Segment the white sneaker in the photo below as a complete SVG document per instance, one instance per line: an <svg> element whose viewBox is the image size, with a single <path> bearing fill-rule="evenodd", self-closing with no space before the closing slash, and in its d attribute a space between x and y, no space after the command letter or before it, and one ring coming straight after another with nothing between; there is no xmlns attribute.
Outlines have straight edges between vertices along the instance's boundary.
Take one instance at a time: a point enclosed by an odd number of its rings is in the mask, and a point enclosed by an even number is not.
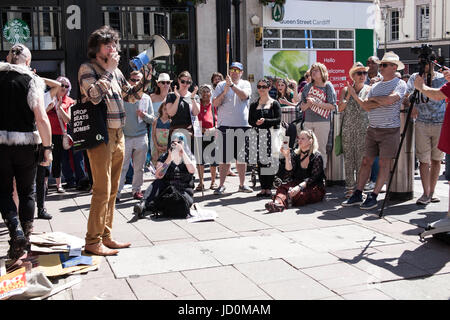
<svg viewBox="0 0 450 320"><path fill-rule="evenodd" d="M370 181L364 186L364 191L374 190L373 189L375 188L375 184L377 183Z"/></svg>

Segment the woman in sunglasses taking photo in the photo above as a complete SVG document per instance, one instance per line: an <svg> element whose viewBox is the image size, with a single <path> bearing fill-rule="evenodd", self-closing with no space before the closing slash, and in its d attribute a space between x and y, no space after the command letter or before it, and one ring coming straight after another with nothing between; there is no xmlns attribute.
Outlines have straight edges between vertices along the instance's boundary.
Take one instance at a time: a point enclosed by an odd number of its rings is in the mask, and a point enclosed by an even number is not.
<svg viewBox="0 0 450 320"><path fill-rule="evenodd" d="M343 152L345 167L345 179L346 187L345 198L351 197L356 186L356 179L365 151L365 138L367 129L369 122L367 113L350 94L347 86L341 92L339 102L339 112L343 112L342 124L342 138ZM364 100L369 92L370 86L365 84L369 68L364 66L361 62L356 62L349 72L350 77L353 81L353 88L362 101Z"/></svg>
<svg viewBox="0 0 450 320"><path fill-rule="evenodd" d="M257 88L259 96L258 100L250 104L249 113L249 123L256 131L256 141L250 141L250 148L258 148L257 152L258 174L261 187L261 191L257 195L257 197L272 197L271 189L272 189L275 171L271 174L266 173L264 169L270 167L273 163L267 161L269 159L273 160L271 151L272 145L271 128L276 129L280 129L281 115L281 108L280 103L269 96L269 91L271 87L269 80L262 79L257 82ZM261 145L266 146L267 150L266 151L258 149ZM260 139L263 139L266 138L266 143L261 143ZM265 157L266 161L262 161ZM264 130L266 133L264 136Z"/></svg>
<svg viewBox="0 0 450 320"><path fill-rule="evenodd" d="M166 99L166 106L168 114L171 118L171 124L169 134L169 144L173 132L178 129L185 129L191 133L191 142L193 139L193 128L191 116L197 116L200 110L196 95L198 89L197 85L192 93L188 90L192 83L192 77L188 71L183 71L178 77L178 86L174 86L174 93L169 93Z"/></svg>

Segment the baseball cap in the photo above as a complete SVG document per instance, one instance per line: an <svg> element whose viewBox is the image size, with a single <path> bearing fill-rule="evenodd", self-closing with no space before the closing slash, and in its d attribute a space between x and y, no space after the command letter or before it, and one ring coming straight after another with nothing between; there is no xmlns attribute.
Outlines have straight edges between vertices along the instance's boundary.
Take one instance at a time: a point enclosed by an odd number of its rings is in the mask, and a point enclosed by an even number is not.
<svg viewBox="0 0 450 320"><path fill-rule="evenodd" d="M237 68L241 70L242 72L243 70L243 65L239 62L233 62L230 66L230 68Z"/></svg>

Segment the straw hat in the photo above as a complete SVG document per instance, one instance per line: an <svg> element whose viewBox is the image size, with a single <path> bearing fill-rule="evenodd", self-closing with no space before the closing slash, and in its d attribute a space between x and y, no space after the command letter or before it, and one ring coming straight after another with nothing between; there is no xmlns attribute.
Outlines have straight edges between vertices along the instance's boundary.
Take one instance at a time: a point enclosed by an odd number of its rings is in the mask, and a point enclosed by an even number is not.
<svg viewBox="0 0 450 320"><path fill-rule="evenodd" d="M358 71L366 71L366 73L369 69L369 67L365 67L361 62L356 62L352 67L349 72L350 78L353 79L353 73L357 72Z"/></svg>
<svg viewBox="0 0 450 320"><path fill-rule="evenodd" d="M386 63L390 63L395 64L398 66L397 70L402 70L406 67L404 65L400 60L398 55L397 55L392 51L390 51L385 54L381 60L382 61L376 62L379 64Z"/></svg>
<svg viewBox="0 0 450 320"><path fill-rule="evenodd" d="M171 80L169 75L166 73L163 73L159 74L159 76L157 82L165 81L169 81L172 82L172 80Z"/></svg>

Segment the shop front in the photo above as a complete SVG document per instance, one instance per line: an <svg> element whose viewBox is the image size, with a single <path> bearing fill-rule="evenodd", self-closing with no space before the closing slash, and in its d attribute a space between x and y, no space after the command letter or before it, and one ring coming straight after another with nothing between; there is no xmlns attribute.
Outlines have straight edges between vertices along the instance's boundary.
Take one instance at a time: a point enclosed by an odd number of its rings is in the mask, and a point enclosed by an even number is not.
<svg viewBox="0 0 450 320"><path fill-rule="evenodd" d="M287 0L284 6L284 18L274 20L277 16L273 14L273 9L269 6L264 7L263 29L264 75L268 75L299 80L314 62L320 62L326 65L329 73L329 79L333 84L337 92L346 85L349 79L348 72L355 61L365 62L367 58L375 53L374 39L375 13L375 6L369 2L331 2L311 1Z"/></svg>
<svg viewBox="0 0 450 320"><path fill-rule="evenodd" d="M55 79L59 75L66 75L71 81L74 86L72 97L78 97L78 91L76 86L78 69L81 64L87 60L87 40L92 31L103 25L109 25L119 31L121 39L121 52L120 69L126 74L131 70L128 64L130 59L148 48L150 37L154 34L161 34L168 40L172 54L168 57L155 60L157 72L167 72L172 76L184 70L188 70L193 74L194 82L197 76L195 8L191 6L181 5L176 1L128 0L98 0L94 1L84 0L45 0L25 1L21 0L11 1L6 0L0 4L0 24L2 28L2 38L0 50L0 59L4 60L13 43L19 42L29 46L33 56L32 67L36 69L39 75Z"/></svg>

